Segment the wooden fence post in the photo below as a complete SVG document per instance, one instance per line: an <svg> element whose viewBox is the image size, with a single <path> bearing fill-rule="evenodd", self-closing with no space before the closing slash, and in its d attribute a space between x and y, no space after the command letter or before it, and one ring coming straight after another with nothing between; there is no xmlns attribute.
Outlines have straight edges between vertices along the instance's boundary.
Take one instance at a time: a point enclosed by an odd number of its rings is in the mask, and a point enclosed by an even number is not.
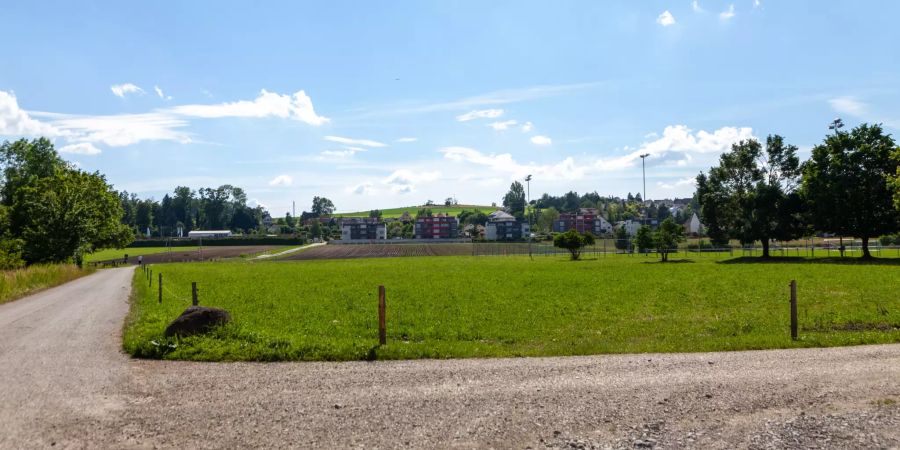
<svg viewBox="0 0 900 450"><path fill-rule="evenodd" d="M158 295L160 305L162 303L163 291L163 278L161 273L159 273L158 276Z"/></svg>
<svg viewBox="0 0 900 450"><path fill-rule="evenodd" d="M196 282L192 282L192 305L197 306L199 303L198 297L197 284Z"/></svg>
<svg viewBox="0 0 900 450"><path fill-rule="evenodd" d="M386 345L386 312L385 287L380 284L378 292L379 296L378 301L379 325L379 345Z"/></svg>
<svg viewBox="0 0 900 450"><path fill-rule="evenodd" d="M798 329L797 306L797 284L796 280L792 280L790 284L790 309L791 331L791 337L794 341L798 339Z"/></svg>
<svg viewBox="0 0 900 450"><path fill-rule="evenodd" d="M152 287L152 269L150 269L149 276L148 275L149 282L149 286Z"/></svg>

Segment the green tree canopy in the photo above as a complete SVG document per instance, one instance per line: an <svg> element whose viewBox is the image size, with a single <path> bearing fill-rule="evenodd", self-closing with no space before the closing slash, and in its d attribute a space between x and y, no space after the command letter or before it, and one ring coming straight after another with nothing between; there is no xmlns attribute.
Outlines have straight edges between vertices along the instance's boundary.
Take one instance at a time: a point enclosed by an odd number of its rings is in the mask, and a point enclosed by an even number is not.
<svg viewBox="0 0 900 450"><path fill-rule="evenodd" d="M863 258L871 258L868 243L870 238L896 231L900 228L900 215L894 206L889 178L898 172L898 160L891 157L892 153L897 152L897 146L891 136L885 133L880 125L863 124L848 132L838 131L813 148L811 159L804 164L803 192L808 203L814 228L819 231L857 237L862 240Z"/></svg>
<svg viewBox="0 0 900 450"><path fill-rule="evenodd" d="M721 155L719 165L710 169L708 177L702 173L697 177L698 197L701 207L701 219L706 225L711 239L719 245L729 237L738 239L743 243L751 243L758 240L762 243L764 257L769 257L769 244L772 239L785 240L797 238L803 234L802 209L803 205L797 189L800 181L800 165L795 146L785 144L782 137L770 135L766 141L765 151L759 142L753 139L733 144L731 150Z"/></svg>
<svg viewBox="0 0 900 450"><path fill-rule="evenodd" d="M582 249L587 246L593 245L595 241L593 235L589 233L581 234L574 230L570 230L564 233L560 233L555 236L553 241L554 247L563 248L569 251L570 253L571 260L578 260L580 257Z"/></svg>
<svg viewBox="0 0 900 450"><path fill-rule="evenodd" d="M650 227L646 225L641 225L638 229L634 237L633 242L638 249L639 253L644 253L654 246L654 240L653 231Z"/></svg>
<svg viewBox="0 0 900 450"><path fill-rule="evenodd" d="M502 205L508 210L510 214L514 216L518 219L522 219L524 217L526 202L526 196L524 187L519 181L514 181L511 185L509 191L504 195Z"/></svg>
<svg viewBox="0 0 900 450"><path fill-rule="evenodd" d="M671 217L666 219L661 223L656 231L652 233L652 241L660 256L662 262L667 262L669 253L677 251L677 245L684 240L684 228L678 224Z"/></svg>
<svg viewBox="0 0 900 450"><path fill-rule="evenodd" d="M335 206L333 202L327 198L315 196L313 199L311 209L312 217L316 217L327 216L333 214L335 209Z"/></svg>

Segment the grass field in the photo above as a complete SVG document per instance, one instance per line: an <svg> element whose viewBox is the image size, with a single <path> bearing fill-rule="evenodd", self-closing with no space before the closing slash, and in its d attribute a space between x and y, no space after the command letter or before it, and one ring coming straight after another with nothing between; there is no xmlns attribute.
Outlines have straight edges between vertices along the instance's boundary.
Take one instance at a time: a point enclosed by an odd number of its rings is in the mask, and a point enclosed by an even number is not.
<svg viewBox="0 0 900 450"><path fill-rule="evenodd" d="M451 206L436 205L432 206L411 206L398 208L386 209L381 210L383 218L399 218L404 212L408 212L414 218L419 209L428 208L435 214L448 214L456 216L464 210L480 210L486 214L489 214L499 208L488 205L461 205ZM370 210L369 211L338 213L333 214L334 217L369 217Z"/></svg>
<svg viewBox="0 0 900 450"><path fill-rule="evenodd" d="M617 256L574 262L559 257L467 257L462 256L287 262L190 263L154 266L154 273L164 273L164 304L157 304L157 286L149 287L139 270L135 276L134 300L124 336L125 351L140 357L205 360L334 360L560 355L635 352L711 351L900 342L900 258L869 265L822 260L813 263L800 259L769 263L699 258L691 262L660 264L652 258ZM177 341L163 339L163 329L189 305L190 281L198 281L200 304L225 308L232 313L235 322L210 335ZM788 282L798 280L801 340L789 339ZM377 347L377 285L387 288L388 345Z"/></svg>
<svg viewBox="0 0 900 450"><path fill-rule="evenodd" d="M0 276L0 304L14 300L41 290L62 284L93 272L90 268L82 269L70 264L56 264L54 265L37 265L15 270L1 271Z"/></svg>

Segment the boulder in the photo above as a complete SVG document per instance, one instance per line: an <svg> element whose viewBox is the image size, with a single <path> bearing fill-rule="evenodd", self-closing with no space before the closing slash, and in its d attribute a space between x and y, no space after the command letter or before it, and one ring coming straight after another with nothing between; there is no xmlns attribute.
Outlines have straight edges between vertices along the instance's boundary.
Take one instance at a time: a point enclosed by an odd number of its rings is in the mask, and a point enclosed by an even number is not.
<svg viewBox="0 0 900 450"><path fill-rule="evenodd" d="M231 315L226 311L221 309L198 306L192 306L188 308L165 329L165 337L178 336L182 337L205 333L217 326L223 325L231 321Z"/></svg>

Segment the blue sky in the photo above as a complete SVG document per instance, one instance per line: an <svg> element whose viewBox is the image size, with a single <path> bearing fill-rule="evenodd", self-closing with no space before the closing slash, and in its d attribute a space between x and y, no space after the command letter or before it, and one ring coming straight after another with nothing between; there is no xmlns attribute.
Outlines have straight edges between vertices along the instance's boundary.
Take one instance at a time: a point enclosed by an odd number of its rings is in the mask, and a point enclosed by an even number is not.
<svg viewBox="0 0 900 450"><path fill-rule="evenodd" d="M897 57L899 2L741 1L544 2L514 1L264 3L250 8L243 2L159 2L123 5L119 2L3 2L0 55L0 139L49 135L68 160L105 174L115 187L158 199L179 184L197 188L228 183L246 188L250 198L280 215L296 200L298 211L308 207L313 195L326 195L343 211L419 204L454 196L462 203L498 203L511 182L533 173L532 194L575 191L617 195L641 191L640 153L651 153L647 160L647 195L652 199L692 194L692 180L736 140L779 133L805 154L824 137L828 122L838 115L849 125L881 121L892 134L900 128L900 61Z"/></svg>

